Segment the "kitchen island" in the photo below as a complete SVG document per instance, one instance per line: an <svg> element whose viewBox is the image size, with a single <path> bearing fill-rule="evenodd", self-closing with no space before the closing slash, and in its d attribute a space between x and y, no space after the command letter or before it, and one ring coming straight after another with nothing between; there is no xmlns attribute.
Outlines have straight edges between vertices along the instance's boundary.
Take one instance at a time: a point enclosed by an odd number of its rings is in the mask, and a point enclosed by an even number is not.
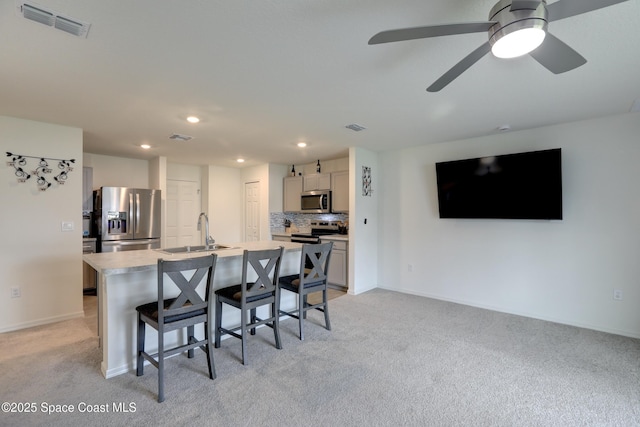
<svg viewBox="0 0 640 427"><path fill-rule="evenodd" d="M87 254L83 255L83 260L98 272L98 333L102 356L101 371L106 379L135 369L136 357L137 306L157 299L157 261L161 258L168 260L190 258L206 255L212 252L197 252L174 254L168 254L159 250L137 250L131 251ZM214 279L214 289L238 283L241 279L243 250L258 250L269 249L281 246L285 249L280 269L280 275L294 274L299 270L300 264L301 244L288 242L256 241L231 244L229 249L213 251L218 255ZM238 310L224 310L223 315L223 325L236 325L240 323L240 314ZM146 345L150 353L157 350L157 332L152 328L147 328ZM165 334L165 346L170 346L183 339L183 330ZM284 292L281 306L285 309L293 309L296 304L295 295ZM175 296L177 292L168 293L168 288L165 292L165 298ZM201 294L204 298L204 286L200 286ZM201 326L199 333L203 337L203 331ZM259 309L258 316L264 315Z"/></svg>

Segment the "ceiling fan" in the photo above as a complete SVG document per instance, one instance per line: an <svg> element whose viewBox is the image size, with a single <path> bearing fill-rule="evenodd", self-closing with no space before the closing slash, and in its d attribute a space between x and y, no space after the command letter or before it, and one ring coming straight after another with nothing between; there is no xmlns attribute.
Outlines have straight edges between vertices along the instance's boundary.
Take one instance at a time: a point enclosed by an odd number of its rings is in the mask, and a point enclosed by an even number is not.
<svg viewBox="0 0 640 427"><path fill-rule="evenodd" d="M489 40L465 57L426 89L430 92L440 91L490 51L499 58L512 58L529 53L536 61L556 75L576 68L586 63L586 59L573 49L547 31L548 23L613 5L628 0L559 0L547 6L547 0L500 0L491 9L488 21L458 23L417 27L383 31L373 36L369 41L369 45L408 40L488 31Z"/></svg>

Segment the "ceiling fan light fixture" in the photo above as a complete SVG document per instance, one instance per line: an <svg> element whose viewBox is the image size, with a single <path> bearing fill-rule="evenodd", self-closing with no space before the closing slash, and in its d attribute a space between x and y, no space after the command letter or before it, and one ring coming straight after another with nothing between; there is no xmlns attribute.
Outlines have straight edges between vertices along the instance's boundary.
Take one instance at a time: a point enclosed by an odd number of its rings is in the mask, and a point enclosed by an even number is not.
<svg viewBox="0 0 640 427"><path fill-rule="evenodd" d="M531 52L541 45L545 38L548 24L548 15L545 1L535 2L526 2L517 6L514 0L500 0L492 9L489 16L490 21L496 22L489 30L489 41L492 53L499 58L515 58ZM512 7L525 7L513 10Z"/></svg>
<svg viewBox="0 0 640 427"><path fill-rule="evenodd" d="M529 53L541 45L544 40L546 33L542 28L523 28L505 35L495 41L491 48L493 55L499 58L515 58Z"/></svg>

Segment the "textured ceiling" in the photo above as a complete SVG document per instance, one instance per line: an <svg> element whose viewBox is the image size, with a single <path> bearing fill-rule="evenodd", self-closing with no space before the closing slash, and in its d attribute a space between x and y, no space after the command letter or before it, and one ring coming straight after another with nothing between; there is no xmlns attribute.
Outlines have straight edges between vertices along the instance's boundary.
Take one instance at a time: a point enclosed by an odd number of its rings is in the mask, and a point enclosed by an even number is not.
<svg viewBox="0 0 640 427"><path fill-rule="evenodd" d="M79 127L84 130L84 152L138 158L167 157L171 162L236 166L236 157L247 158L246 166L264 162L296 164L345 156L350 146L381 150L442 142L496 133L499 125L508 124L516 130L627 112L640 94L640 1L634 0L549 24L549 31L583 55L588 64L564 74L554 75L528 56L501 61L488 54L438 94L424 90L459 60L487 40L483 33L369 46L367 40L381 30L444 23L486 20L494 1L476 0L346 0L151 0L121 1L87 0L42 0L32 3L91 24L88 38L80 38L22 18L13 0L0 1L0 115ZM168 140L173 132L195 137L187 143ZM202 121L195 126L184 121L188 115L198 115ZM354 122L368 129L357 133L344 127ZM295 146L301 139L310 145L303 150ZM152 144L152 150L142 151L139 144Z"/></svg>

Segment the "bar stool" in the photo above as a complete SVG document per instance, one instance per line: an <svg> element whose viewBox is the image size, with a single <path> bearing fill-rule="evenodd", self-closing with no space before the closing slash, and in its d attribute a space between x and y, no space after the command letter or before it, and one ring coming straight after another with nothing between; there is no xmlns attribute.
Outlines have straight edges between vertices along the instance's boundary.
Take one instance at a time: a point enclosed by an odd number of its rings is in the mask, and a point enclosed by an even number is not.
<svg viewBox="0 0 640 427"><path fill-rule="evenodd" d="M286 315L298 319L299 323L299 336L300 340L304 340L304 332L303 321L307 316L307 311L312 310L318 310L324 312L325 326L327 330L331 330L329 317L327 293L328 289L328 269L333 242L316 244L304 244L302 248L300 271L298 274L281 277L279 280L279 288L296 293L298 298L297 309L290 312L279 310L279 315ZM312 305L307 302L307 296L312 293L322 291L322 302Z"/></svg>
<svg viewBox="0 0 640 427"><path fill-rule="evenodd" d="M142 376L144 372L144 360L146 359L158 369L158 402L164 402L164 359L170 356L187 351L188 357L193 359L195 347L200 347L207 355L207 360L210 378L214 380L216 376L214 364L213 347L210 342L210 331L209 316L211 311L210 294L213 288L213 281L217 256L213 254L207 256L171 261L159 259L157 264L158 278L158 300L136 307L138 314L137 353L137 376ZM164 333L187 327L187 339L185 344L168 349L164 349ZM150 354L145 351L145 327L147 323L158 331L158 353ZM176 298L163 299L165 283L175 285L179 290L179 294ZM199 340L194 337L194 325L204 323L204 339ZM196 290L201 283L206 283L205 298L201 298Z"/></svg>
<svg viewBox="0 0 640 427"><path fill-rule="evenodd" d="M255 335L255 327L265 324L274 330L275 345L277 349L282 349L279 332L279 321L278 310L280 293L277 286L281 261L284 248L280 247L276 249L249 251L244 249L243 258L241 283L216 290L215 325L215 347L219 348L222 335L230 335L242 340L242 363L246 365L248 360L246 346L247 330L250 330L251 335ZM241 321L240 326L228 329L222 326L222 317L223 303L241 310ZM261 319L256 316L257 307L270 305L270 317ZM249 275L258 277L253 283L248 281ZM239 335L236 331L240 331Z"/></svg>

